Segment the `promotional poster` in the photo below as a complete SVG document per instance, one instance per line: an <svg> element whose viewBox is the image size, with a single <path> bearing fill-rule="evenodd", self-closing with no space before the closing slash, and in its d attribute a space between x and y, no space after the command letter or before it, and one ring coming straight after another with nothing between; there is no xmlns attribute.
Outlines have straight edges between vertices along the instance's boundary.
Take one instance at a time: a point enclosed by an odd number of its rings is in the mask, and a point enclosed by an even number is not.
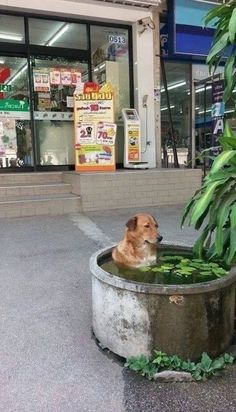
<svg viewBox="0 0 236 412"><path fill-rule="evenodd" d="M114 122L114 105L113 92L110 85L105 85L99 89L99 85L89 83L89 85L85 83L83 93L79 93L75 92L74 97L75 138L76 167L76 171L112 171L116 169L115 156L115 142L117 126Z"/></svg>

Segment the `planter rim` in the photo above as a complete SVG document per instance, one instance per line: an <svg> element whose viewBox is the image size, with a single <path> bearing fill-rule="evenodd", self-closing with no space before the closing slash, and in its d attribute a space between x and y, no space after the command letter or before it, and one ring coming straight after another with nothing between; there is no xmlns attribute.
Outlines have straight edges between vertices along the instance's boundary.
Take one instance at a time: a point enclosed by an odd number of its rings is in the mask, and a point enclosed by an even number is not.
<svg viewBox="0 0 236 412"><path fill-rule="evenodd" d="M211 292L220 288L224 288L236 282L236 264L232 267L228 275L224 276L221 278L207 282L194 284L176 285L165 285L144 283L140 283L135 281L127 280L111 274L103 270L98 264L98 260L110 254L112 250L117 244L99 250L92 255L90 259L90 270L93 276L99 280L114 287L125 290L148 294L153 294L170 295L175 294L180 295L197 294L205 292ZM172 248L179 251L191 252L193 248L183 245L166 242L159 246L162 249L168 248L168 250Z"/></svg>

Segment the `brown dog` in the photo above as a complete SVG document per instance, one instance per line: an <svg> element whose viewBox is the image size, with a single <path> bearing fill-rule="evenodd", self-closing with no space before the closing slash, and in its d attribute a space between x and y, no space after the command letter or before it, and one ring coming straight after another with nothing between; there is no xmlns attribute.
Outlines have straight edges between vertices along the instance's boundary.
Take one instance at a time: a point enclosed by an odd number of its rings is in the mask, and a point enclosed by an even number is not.
<svg viewBox="0 0 236 412"><path fill-rule="evenodd" d="M140 213L130 219L126 224L127 228L124 237L112 251L112 259L119 265L130 267L136 267L147 266L155 264L157 256L157 242L161 242L162 238L159 233L157 222L154 217L148 214Z"/></svg>

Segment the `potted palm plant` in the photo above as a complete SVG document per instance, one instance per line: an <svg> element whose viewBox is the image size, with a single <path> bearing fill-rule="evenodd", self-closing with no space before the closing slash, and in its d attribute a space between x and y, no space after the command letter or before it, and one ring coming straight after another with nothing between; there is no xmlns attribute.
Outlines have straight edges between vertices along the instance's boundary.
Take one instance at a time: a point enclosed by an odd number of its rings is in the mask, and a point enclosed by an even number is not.
<svg viewBox="0 0 236 412"><path fill-rule="evenodd" d="M225 262L226 265L230 266L234 263L236 256L236 137L226 121L223 136L220 137L219 144L221 148L221 152L215 159L209 173L205 178L201 189L197 191L186 207L182 219L182 225L188 215L190 218L189 223L194 226L197 230L203 227L202 233L194 245L193 251L196 256L205 257L209 259L218 258ZM216 69L226 54L224 70L224 79L225 83L224 98L225 104L229 99L233 100L235 106L235 94L233 93L236 82L236 0L231 0L225 4L215 8L208 13L205 19L206 24L213 20L215 25L215 33L212 46L207 57L207 62L211 71Z"/></svg>

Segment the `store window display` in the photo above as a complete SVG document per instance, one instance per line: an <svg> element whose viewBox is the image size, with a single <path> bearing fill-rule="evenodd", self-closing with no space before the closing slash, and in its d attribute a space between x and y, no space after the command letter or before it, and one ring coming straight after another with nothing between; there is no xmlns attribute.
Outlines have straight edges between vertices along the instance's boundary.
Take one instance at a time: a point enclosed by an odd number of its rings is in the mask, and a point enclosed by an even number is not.
<svg viewBox="0 0 236 412"><path fill-rule="evenodd" d="M32 166L32 153L31 130L29 103L29 88L27 72L27 62L24 58L0 56L0 168L11 167Z"/></svg>
<svg viewBox="0 0 236 412"><path fill-rule="evenodd" d="M33 59L33 66L34 104L34 114L36 133L36 140L38 144L39 163L43 166L60 165L68 165L74 163L74 128L73 103L74 105L73 95L76 85L86 81L88 77L88 69L87 64L77 61L71 61L61 58L45 58L43 59Z"/></svg>
<svg viewBox="0 0 236 412"><path fill-rule="evenodd" d="M7 12L0 15L1 26L0 31L0 168L24 168L38 170L51 166L59 170L69 170L74 168L75 160L74 149L73 94L77 85L89 82L96 82L101 86L106 83L110 83L114 89L115 99L115 121L117 125L117 163L123 163L123 124L121 116L121 108L130 106L130 59L129 28L125 26L117 28L113 26L67 19L63 20L47 16L13 15Z"/></svg>

